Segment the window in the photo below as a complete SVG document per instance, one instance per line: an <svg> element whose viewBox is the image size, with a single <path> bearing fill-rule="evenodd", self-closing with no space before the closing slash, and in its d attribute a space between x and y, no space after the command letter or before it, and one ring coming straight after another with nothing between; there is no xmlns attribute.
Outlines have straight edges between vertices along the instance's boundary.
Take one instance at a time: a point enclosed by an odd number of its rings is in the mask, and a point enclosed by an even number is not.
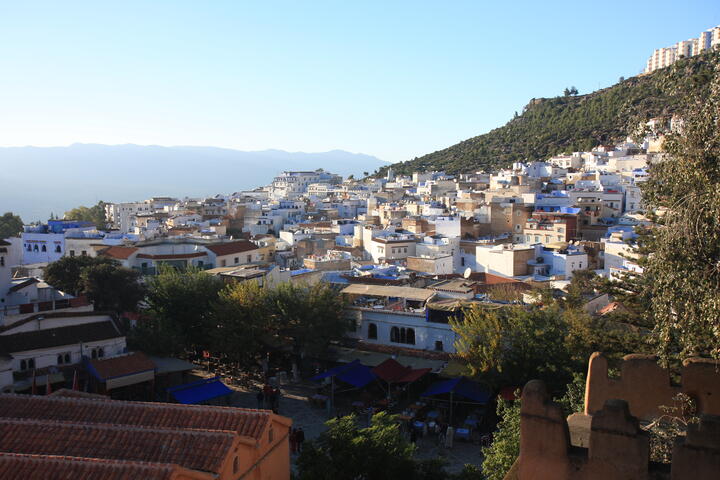
<svg viewBox="0 0 720 480"><path fill-rule="evenodd" d="M104 356L104 350L103 348L99 348L97 349L98 353L98 358L103 358Z"/></svg>
<svg viewBox="0 0 720 480"><path fill-rule="evenodd" d="M435 350L438 351L443 351L443 342L438 340L439 341L435 341ZM519 212L518 213L519 215Z"/></svg>
<svg viewBox="0 0 720 480"><path fill-rule="evenodd" d="M22 371L27 370L31 370L35 368L35 362L34 358L28 358L30 359L25 359L21 360L20 365L20 370Z"/></svg>
<svg viewBox="0 0 720 480"><path fill-rule="evenodd" d="M57 253L61 253L61 246L59 245L57 245L55 249L56 254Z"/></svg>
<svg viewBox="0 0 720 480"><path fill-rule="evenodd" d="M582 262L579 262L579 264L578 268L582 269L583 267L583 266Z"/></svg>
<svg viewBox="0 0 720 480"><path fill-rule="evenodd" d="M226 265L226 260L222 259L224 260L221 260L221 267L225 267Z"/></svg>
<svg viewBox="0 0 720 480"><path fill-rule="evenodd" d="M377 325L371 322L368 326L368 339L377 339Z"/></svg>
<svg viewBox="0 0 720 480"><path fill-rule="evenodd" d="M239 469L239 462L237 457L235 457L233 461L233 474L237 474Z"/></svg>
<svg viewBox="0 0 720 480"><path fill-rule="evenodd" d="M47 250L46 246L44 245L41 246L41 251L44 252L48 251Z"/></svg>
<svg viewBox="0 0 720 480"><path fill-rule="evenodd" d="M394 343L399 343L400 341L400 329L397 327L393 327L391 328L390 337L390 341Z"/></svg>
<svg viewBox="0 0 720 480"><path fill-rule="evenodd" d="M57 355L57 364L59 365L63 365L70 364L71 362L71 354L69 353L62 353Z"/></svg>
<svg viewBox="0 0 720 480"><path fill-rule="evenodd" d="M38 246L36 243L33 247L33 251L36 252L39 250L38 247Z"/></svg>
<svg viewBox="0 0 720 480"><path fill-rule="evenodd" d="M32 248L30 244L28 244L26 249L27 249L28 252L31 252L32 250Z"/></svg>
<svg viewBox="0 0 720 480"><path fill-rule="evenodd" d="M390 337L390 341L394 343L400 343L414 345L415 343L415 334L414 329L410 328L404 328L392 327Z"/></svg>
<svg viewBox="0 0 720 480"><path fill-rule="evenodd" d="M239 264L239 257L235 257L234 259L234 263L237 264Z"/></svg>
<svg viewBox="0 0 720 480"><path fill-rule="evenodd" d="M83 250L81 253L82 256L87 256L87 251Z"/></svg>
<svg viewBox="0 0 720 480"><path fill-rule="evenodd" d="M5 262L4 257L0 257L0 266L5 266Z"/></svg>
<svg viewBox="0 0 720 480"><path fill-rule="evenodd" d="M252 262L252 258L251 255L247 255L247 261L248 263Z"/></svg>
<svg viewBox="0 0 720 480"><path fill-rule="evenodd" d="M70 250L69 252L69 256L71 257L75 257L75 252L74 250Z"/></svg>

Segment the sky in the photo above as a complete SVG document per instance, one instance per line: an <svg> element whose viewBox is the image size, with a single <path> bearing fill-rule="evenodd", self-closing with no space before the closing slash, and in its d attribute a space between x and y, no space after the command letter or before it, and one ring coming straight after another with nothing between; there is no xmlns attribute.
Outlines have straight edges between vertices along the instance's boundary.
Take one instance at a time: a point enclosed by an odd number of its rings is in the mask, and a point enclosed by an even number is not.
<svg viewBox="0 0 720 480"><path fill-rule="evenodd" d="M59 146L77 143L180 145L203 145L249 150L277 149L313 152L341 149L374 155L388 161L402 161L434 151L502 125L534 97L556 96L573 84L583 94L639 73L653 50L695 36L720 22L720 0L548 1L310 1L139 1L105 2L0 0L0 146Z"/></svg>

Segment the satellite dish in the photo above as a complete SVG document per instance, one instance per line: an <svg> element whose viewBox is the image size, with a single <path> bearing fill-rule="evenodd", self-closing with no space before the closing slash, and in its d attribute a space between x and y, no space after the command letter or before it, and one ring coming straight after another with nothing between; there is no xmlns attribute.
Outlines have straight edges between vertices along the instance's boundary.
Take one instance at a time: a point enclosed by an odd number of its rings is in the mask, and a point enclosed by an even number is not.
<svg viewBox="0 0 720 480"><path fill-rule="evenodd" d="M472 269L469 267L465 269L463 276L466 280L467 279L471 276L472 273Z"/></svg>

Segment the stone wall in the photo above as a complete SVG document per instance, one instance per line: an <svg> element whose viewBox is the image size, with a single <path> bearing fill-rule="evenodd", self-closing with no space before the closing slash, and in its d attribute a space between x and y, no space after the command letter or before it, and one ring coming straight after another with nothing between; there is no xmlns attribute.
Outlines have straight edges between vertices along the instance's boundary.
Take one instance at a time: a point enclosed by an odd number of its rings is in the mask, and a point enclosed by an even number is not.
<svg viewBox="0 0 720 480"><path fill-rule="evenodd" d="M606 357L596 352L590 358L587 377L585 400L585 414L591 415L600 410L608 399L623 399L628 403L631 414L643 420L649 420L662 414L659 407L673 405L673 397L680 392L686 393L696 401L699 413L720 415L720 362L707 359L694 358L686 359L683 363L680 385L672 385L669 371L659 366L655 356L634 354L625 356L620 371L620 377L616 379L608 377L608 363Z"/></svg>
<svg viewBox="0 0 720 480"><path fill-rule="evenodd" d="M649 436L640 428L638 419L630 414L629 406L626 401L613 399L607 401L591 418L588 448L571 447L568 425L558 404L552 402L543 382L535 380L528 383L523 390L521 408L520 455L505 480L657 480L662 479L679 480L683 479L704 480L717 479L720 471L720 416L702 415L700 425L691 426L685 439L681 439L676 443L673 455L673 464L669 474L666 468L649 462Z"/></svg>

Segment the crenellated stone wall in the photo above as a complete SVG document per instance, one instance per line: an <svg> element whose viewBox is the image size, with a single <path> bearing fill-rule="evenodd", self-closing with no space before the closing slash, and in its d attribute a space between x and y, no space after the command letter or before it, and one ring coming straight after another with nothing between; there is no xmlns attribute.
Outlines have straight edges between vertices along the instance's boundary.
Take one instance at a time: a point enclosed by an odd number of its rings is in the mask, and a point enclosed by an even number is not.
<svg viewBox="0 0 720 480"><path fill-rule="evenodd" d="M585 415L592 415L601 409L608 399L623 399L628 403L631 414L642 420L649 420L662 414L659 407L672 405L674 396L683 391L697 402L698 413L720 415L720 361L697 358L686 359L683 364L681 385L672 385L669 371L661 367L654 356L634 354L625 356L620 371L620 377L616 379L608 377L608 361L601 353L596 352L590 357L587 378L585 398Z"/></svg>
<svg viewBox="0 0 720 480"><path fill-rule="evenodd" d="M506 480L675 480L717 480L720 476L720 416L703 415L699 424L690 427L686 438L681 438L676 442L671 470L649 462L649 438L647 433L640 428L638 419L630 414L629 405L625 400L609 399L591 418L588 448L571 447L568 425L563 416L560 406L552 401L543 382L535 380L528 383L523 390L521 409L520 456L507 476Z"/></svg>

